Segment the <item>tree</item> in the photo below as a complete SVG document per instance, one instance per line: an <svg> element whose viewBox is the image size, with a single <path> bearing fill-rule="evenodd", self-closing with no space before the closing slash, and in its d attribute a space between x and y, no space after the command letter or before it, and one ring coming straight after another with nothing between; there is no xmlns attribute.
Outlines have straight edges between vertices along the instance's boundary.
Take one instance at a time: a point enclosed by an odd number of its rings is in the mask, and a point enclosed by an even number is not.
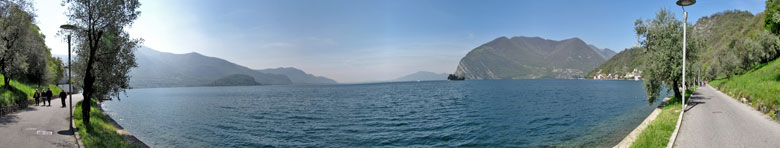
<svg viewBox="0 0 780 148"><path fill-rule="evenodd" d="M774 34L779 35L780 35L780 0L767 0L766 3L766 8L764 14L766 15L764 19L764 24L765 22L764 28Z"/></svg>
<svg viewBox="0 0 780 148"><path fill-rule="evenodd" d="M51 82L56 81L59 77L55 76L63 72L55 67L57 67L55 59L51 57L50 50L44 43L44 36L39 32L39 28L34 25L30 25L34 28L29 32L30 41L25 44L28 47L27 52L27 57L26 61L27 65L27 69L24 74L27 82L37 83L39 88L41 84L47 84Z"/></svg>
<svg viewBox="0 0 780 148"><path fill-rule="evenodd" d="M22 0L15 1L0 1L0 72L5 76L3 80L6 88L10 89L9 83L11 78L19 78L22 73L26 70L27 64L26 62L28 47L26 43L33 37L30 37L31 28L30 24L34 21L35 16L32 12L32 8L29 2Z"/></svg>
<svg viewBox="0 0 780 148"><path fill-rule="evenodd" d="M644 50L643 56L644 63L641 67L643 72L644 82L644 87L651 102L657 97L663 85L674 91L674 96L678 98L682 97L680 88L682 79L682 41L683 30L682 21L676 20L670 10L662 9L656 13L655 19L650 19L643 21L640 19L635 22L635 30L638 36L639 43ZM694 29L688 29L687 50L686 77L691 78L687 84L692 84L693 78L694 65L700 65L693 62L697 60L698 51L703 47L702 41L698 39L690 33ZM691 28L691 25L685 27Z"/></svg>
<svg viewBox="0 0 780 148"><path fill-rule="evenodd" d="M63 2L69 5L69 10L68 15L70 23L80 27L74 33L77 56L73 71L77 78L82 78L82 81L76 81L77 85L83 89L83 95L85 101L82 105L83 121L86 126L88 131L91 131L89 112L91 108L90 101L96 97L103 97L108 94L118 94L128 88L129 70L136 66L133 51L141 39L131 39L125 30L125 26L130 26L141 12L136 10L141 4L136 0L64 0Z"/></svg>

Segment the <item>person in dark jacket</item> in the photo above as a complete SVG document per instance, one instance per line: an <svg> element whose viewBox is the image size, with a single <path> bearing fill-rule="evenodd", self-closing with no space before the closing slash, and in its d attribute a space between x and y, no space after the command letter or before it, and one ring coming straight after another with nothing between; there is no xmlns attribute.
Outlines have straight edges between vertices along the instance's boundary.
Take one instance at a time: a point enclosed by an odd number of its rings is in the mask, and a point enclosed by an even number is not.
<svg viewBox="0 0 780 148"><path fill-rule="evenodd" d="M37 107L38 106L39 106L40 99L41 97L41 93L37 90L39 89L35 89L35 92L33 97L35 101Z"/></svg>
<svg viewBox="0 0 780 148"><path fill-rule="evenodd" d="M59 95L59 96L61 99L62 106L60 107L64 108L65 106L65 102L67 95L64 91L61 91Z"/></svg>
<svg viewBox="0 0 780 148"><path fill-rule="evenodd" d="M47 99L45 100L47 100L49 104L48 106L51 106L51 101L53 94L52 92L48 87L46 93Z"/></svg>

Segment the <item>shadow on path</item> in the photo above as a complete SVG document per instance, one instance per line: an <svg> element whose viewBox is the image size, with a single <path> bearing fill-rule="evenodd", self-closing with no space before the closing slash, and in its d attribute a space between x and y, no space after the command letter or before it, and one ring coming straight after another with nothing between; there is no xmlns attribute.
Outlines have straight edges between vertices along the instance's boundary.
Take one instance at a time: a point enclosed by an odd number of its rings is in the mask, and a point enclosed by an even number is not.
<svg viewBox="0 0 780 148"><path fill-rule="evenodd" d="M74 135L73 132L72 132L68 129L63 130L57 131L57 134L62 135Z"/></svg>
<svg viewBox="0 0 780 148"><path fill-rule="evenodd" d="M1 118L0 119L0 126L4 126L10 124L16 123L20 120L19 119L18 115L14 114L10 114L6 115Z"/></svg>
<svg viewBox="0 0 780 148"><path fill-rule="evenodd" d="M687 106L685 110L685 112L687 112L695 107L700 104L705 104L707 103L703 101L706 100L708 100L712 98L705 97L700 93L698 92L694 92L691 96L689 100L687 102Z"/></svg>

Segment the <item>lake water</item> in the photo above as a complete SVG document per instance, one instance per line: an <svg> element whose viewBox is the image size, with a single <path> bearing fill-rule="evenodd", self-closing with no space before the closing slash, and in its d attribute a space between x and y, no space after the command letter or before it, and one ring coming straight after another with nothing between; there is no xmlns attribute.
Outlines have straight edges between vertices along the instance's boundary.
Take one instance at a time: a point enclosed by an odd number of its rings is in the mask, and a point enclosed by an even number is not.
<svg viewBox="0 0 780 148"><path fill-rule="evenodd" d="M158 88L128 90L121 100L104 102L103 108L120 124L143 141L153 147L262 147L266 146L283 147L419 147L520 147L579 146L591 147L615 145L644 119L658 104L648 104L640 81L567 80L557 79L539 79L533 80L434 81L361 84L216 87Z"/></svg>

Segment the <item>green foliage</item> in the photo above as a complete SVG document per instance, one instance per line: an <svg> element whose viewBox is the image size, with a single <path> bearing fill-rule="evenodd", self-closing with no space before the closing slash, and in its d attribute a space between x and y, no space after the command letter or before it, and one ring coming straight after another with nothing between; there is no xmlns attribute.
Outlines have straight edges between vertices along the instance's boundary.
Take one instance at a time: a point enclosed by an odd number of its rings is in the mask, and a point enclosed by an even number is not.
<svg viewBox="0 0 780 148"><path fill-rule="evenodd" d="M6 84L11 79L21 78L21 75L26 71L27 67L26 60L30 50L27 50L30 46L35 36L32 36L32 32L30 25L34 20L34 15L31 11L30 3L25 1L19 0L21 1L0 1L0 46L0 72L5 76L4 81ZM5 86L7 90L11 86Z"/></svg>
<svg viewBox="0 0 780 148"><path fill-rule="evenodd" d="M84 102L82 101L77 102L73 117L74 117L74 122L77 128L82 141L87 148L121 148L132 147L124 138L123 136L119 135L113 125L108 122L108 117L104 114L99 109L95 108L91 108L89 113L92 119L90 123L88 123L92 126L85 126L83 120L82 108L81 105ZM89 101L93 106L96 105L95 101ZM85 128L92 128L89 133Z"/></svg>
<svg viewBox="0 0 780 148"><path fill-rule="evenodd" d="M770 32L762 29L763 20L772 16L765 13L754 16L752 13L745 11L732 10L714 14L712 16L700 18L696 25L694 33L699 35L708 41L706 49L700 56L709 58L701 58L703 79L709 80L737 75L753 69L762 64L770 61L780 56L780 40Z"/></svg>
<svg viewBox="0 0 780 148"><path fill-rule="evenodd" d="M734 76L729 79L720 79L714 80L709 83L723 92L735 98L748 98L754 106L752 107L767 106L771 110L780 107L780 58L774 61L764 65L761 67L743 74Z"/></svg>
<svg viewBox="0 0 780 148"><path fill-rule="evenodd" d="M661 109L662 111L652 123L645 129L642 132L630 147L635 148L646 148L665 147L668 143L671 135L675 129L681 108L681 103L680 105L678 101L676 104L669 104Z"/></svg>
<svg viewBox="0 0 780 148"><path fill-rule="evenodd" d="M635 30L638 36L640 45L644 50L642 55L644 59L641 68L643 72L642 76L645 78L644 87L648 95L648 99L653 100L658 96L663 85L674 91L675 96L679 98L681 94L677 88L681 88L683 58L682 54L683 34L682 21L676 19L669 10L662 9L656 13L656 18L643 21L638 19L635 23ZM687 43L686 66L687 82L692 82L693 71L698 57L698 51L704 46L702 41L694 35L688 35ZM687 29L690 34L692 29Z"/></svg>
<svg viewBox="0 0 780 148"><path fill-rule="evenodd" d="M57 71L56 67L62 67L61 62L59 64L52 60L50 52L44 41L45 36L40 33L40 28L34 24L35 15L31 3L24 0L14 0L12 1L0 1L0 16L0 53L0 71L4 76L4 83L10 83L11 79L19 80L40 85L45 85L56 80L58 72L61 74L63 70ZM5 89L12 89L9 84Z"/></svg>
<svg viewBox="0 0 780 148"><path fill-rule="evenodd" d="M118 95L121 92L129 88L129 74L130 69L137 66L135 62L134 50L141 39L131 39L125 28L133 23L140 13L137 9L141 6L138 0L64 0L63 3L69 7L68 10L69 23L79 27L80 29L73 30L75 39L77 58L73 67L76 77L74 85L79 86L83 89L83 93L84 98L102 97ZM84 114L91 109L89 102L82 105ZM90 121L90 116L88 115L83 118L86 126L91 126Z"/></svg>
<svg viewBox="0 0 780 148"><path fill-rule="evenodd" d="M780 35L780 0L767 0L766 3L766 8L764 12L766 16L765 18L764 16L764 28L774 34L776 34Z"/></svg>

